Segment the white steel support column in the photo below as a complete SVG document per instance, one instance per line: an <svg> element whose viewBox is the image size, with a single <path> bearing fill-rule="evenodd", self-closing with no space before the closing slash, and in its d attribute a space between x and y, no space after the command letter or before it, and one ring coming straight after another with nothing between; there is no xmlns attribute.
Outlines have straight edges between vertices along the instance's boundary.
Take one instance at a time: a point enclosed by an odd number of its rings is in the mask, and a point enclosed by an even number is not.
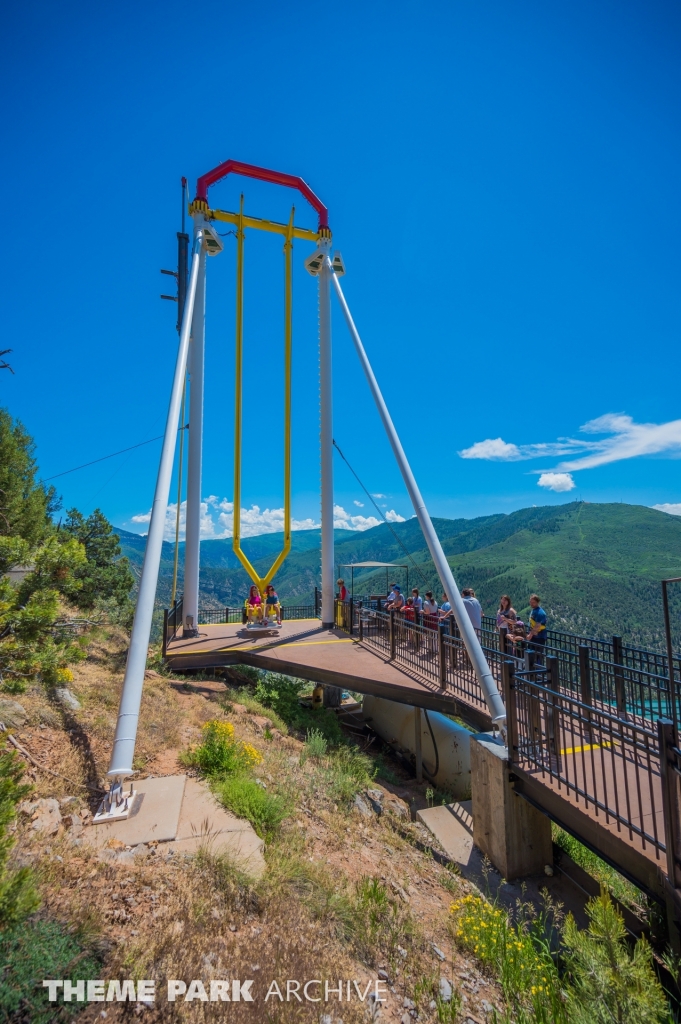
<svg viewBox="0 0 681 1024"><path fill-rule="evenodd" d="M329 628L334 624L334 529L333 454L332 379L332 357L330 291L332 274L328 257L323 263L318 276L319 300L319 355L320 377L320 450L321 472L321 559L322 591L321 614L322 626ZM319 241L319 249L326 254L330 254L331 240L326 238Z"/></svg>
<svg viewBox="0 0 681 1024"><path fill-rule="evenodd" d="M202 459L204 376L206 261L206 252L202 248L192 323L192 340L190 350L189 374L190 380L190 406L188 452L183 610L183 636L197 636L199 595ZM200 230L204 222L203 216L198 213L195 217L195 233Z"/></svg>
<svg viewBox="0 0 681 1024"><path fill-rule="evenodd" d="M466 609L443 550L398 436L354 322L338 279L327 258L327 268L329 272L356 350L404 481L436 569L451 605L462 638L487 704L493 722L503 727L506 720L506 713L502 698Z"/></svg>
<svg viewBox="0 0 681 1024"><path fill-rule="evenodd" d="M177 439L178 420L187 361L191 320L198 280L203 238L203 233L199 231L194 242L190 281L187 295L161 456L130 643L108 777L123 777L133 773L133 758L160 562L174 455ZM115 786L109 797L115 796Z"/></svg>

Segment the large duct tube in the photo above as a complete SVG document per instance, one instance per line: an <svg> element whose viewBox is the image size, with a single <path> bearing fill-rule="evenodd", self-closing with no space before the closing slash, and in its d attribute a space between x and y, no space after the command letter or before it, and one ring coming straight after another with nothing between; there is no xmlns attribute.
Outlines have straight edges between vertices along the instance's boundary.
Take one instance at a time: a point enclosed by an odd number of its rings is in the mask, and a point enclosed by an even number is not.
<svg viewBox="0 0 681 1024"><path fill-rule="evenodd" d="M469 799L471 787L470 752L470 732L442 714L417 708L385 699L366 695L363 700L362 713L364 721L389 745L403 753L416 755L416 723L420 717L421 752L424 775L437 786L457 799Z"/></svg>
<svg viewBox="0 0 681 1024"><path fill-rule="evenodd" d="M203 231L199 230L195 236L190 281L184 312L171 394L146 546L119 710L108 777L123 777L133 774L133 761L142 692L159 570L169 494L177 436L178 422L188 353L190 326L192 320L203 241Z"/></svg>

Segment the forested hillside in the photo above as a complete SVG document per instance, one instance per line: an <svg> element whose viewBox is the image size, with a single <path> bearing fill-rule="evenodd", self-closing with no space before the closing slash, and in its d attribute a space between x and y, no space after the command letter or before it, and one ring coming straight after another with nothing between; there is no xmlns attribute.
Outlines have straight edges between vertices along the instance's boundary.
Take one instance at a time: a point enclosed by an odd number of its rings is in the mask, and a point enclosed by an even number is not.
<svg viewBox="0 0 681 1024"><path fill-rule="evenodd" d="M641 506L576 502L558 506L535 507L476 519L435 520L436 527L459 586L474 586L486 612L494 611L500 594L509 593L519 612L527 612L530 592L538 591L556 628L606 636L616 632L637 642L659 646L663 638L660 579L681 574L681 518ZM336 564L370 560L410 563L409 584L439 591L439 583L415 518L404 523L383 525L359 534L336 530ZM205 607L240 604L249 584L245 572L236 566L230 540L204 542L202 549L202 603ZM319 530L293 533L293 549L276 580L283 603L309 603L319 579ZM281 533L244 540L244 548L258 570L264 573L282 542ZM385 586L385 572L365 573L356 577L355 593L382 593ZM141 564L145 539L120 531L122 548L133 563ZM166 601L170 591L173 548L165 545L158 601ZM405 583L407 574L396 569L395 576ZM681 645L681 627L676 644Z"/></svg>

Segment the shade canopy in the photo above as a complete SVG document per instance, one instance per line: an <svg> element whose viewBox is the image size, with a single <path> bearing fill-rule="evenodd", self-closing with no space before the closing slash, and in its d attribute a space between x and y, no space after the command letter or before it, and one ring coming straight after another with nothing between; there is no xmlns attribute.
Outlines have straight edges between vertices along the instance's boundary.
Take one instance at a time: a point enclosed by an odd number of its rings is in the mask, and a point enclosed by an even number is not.
<svg viewBox="0 0 681 1024"><path fill-rule="evenodd" d="M367 567L382 567L408 568L408 566L394 563L389 563L377 561L363 561L365 562L347 563L343 563L340 567L344 568L348 567L352 568Z"/></svg>

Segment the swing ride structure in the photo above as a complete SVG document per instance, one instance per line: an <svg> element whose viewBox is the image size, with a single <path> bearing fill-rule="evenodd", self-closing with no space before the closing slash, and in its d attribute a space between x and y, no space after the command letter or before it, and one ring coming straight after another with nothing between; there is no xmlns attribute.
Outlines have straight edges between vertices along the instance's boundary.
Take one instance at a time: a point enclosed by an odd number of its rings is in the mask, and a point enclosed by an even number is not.
<svg viewBox="0 0 681 1024"><path fill-rule="evenodd" d="M345 270L341 254L333 249L327 207L302 178L229 159L198 178L194 200L188 205L194 231L179 330L179 341L139 589L109 769L110 789L95 820L106 821L128 816L135 794L134 783L126 790L124 780L134 775L133 760L176 446L183 443L184 410L188 391L189 413L187 452L186 518L181 635L170 652L172 667L184 657L186 668L196 667L201 644L199 629L200 538L207 268L209 259L219 258L225 248L215 224L231 224L236 238L236 283L233 530L232 547L238 559L262 597L291 549L291 390L293 335L293 241L306 243L313 248L303 262L307 271L317 279L318 301L321 545L321 623L314 621L301 640L293 640L284 628L279 647L244 648L239 629L203 651L203 666L230 663L218 657L227 646L231 660L260 665L323 682L364 681L364 692L372 692L418 706L455 710L455 703L442 694L421 693L413 678L385 678L385 666L374 654L366 653L361 667L356 660L344 675L334 675L333 658L339 656L338 645L348 641L335 636L334 597L333 423L331 296L334 292L445 593L449 596L457 627L486 706L485 720L503 728L506 714L496 681L467 613L353 319L340 282ZM264 577L255 569L241 547L242 396L244 341L243 317L244 241L247 231L262 231L282 236L284 259L284 373L283 472L284 510L283 546ZM293 208L287 224L258 218L244 212L243 195L236 213L210 207L208 189L233 174L297 191L317 213L317 231L295 225ZM299 643L301 650L282 662L282 649ZM305 658L315 661L314 667L305 666Z"/></svg>

